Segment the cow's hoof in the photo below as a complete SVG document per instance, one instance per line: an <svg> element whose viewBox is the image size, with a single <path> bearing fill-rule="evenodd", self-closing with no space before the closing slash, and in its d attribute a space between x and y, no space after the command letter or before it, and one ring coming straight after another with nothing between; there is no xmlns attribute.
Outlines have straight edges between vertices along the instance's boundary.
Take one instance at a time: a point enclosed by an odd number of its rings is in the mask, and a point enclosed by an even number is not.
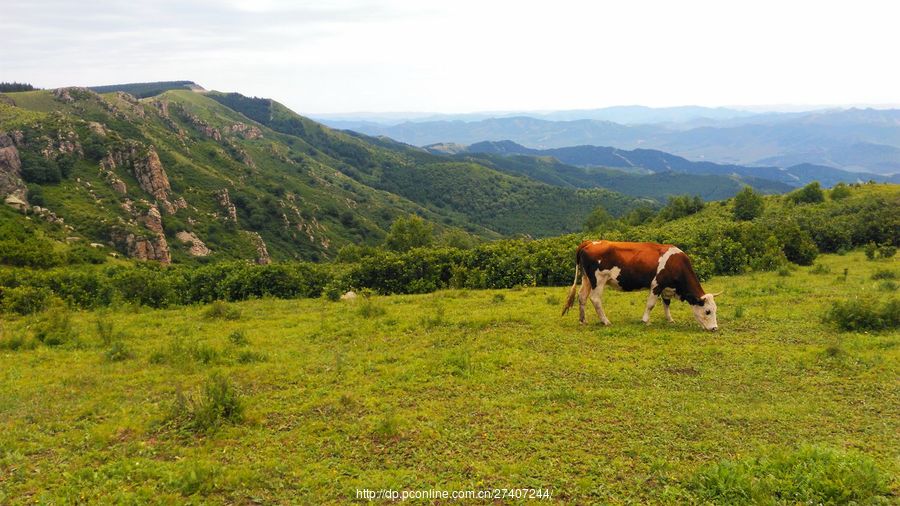
<svg viewBox="0 0 900 506"><path fill-rule="evenodd" d="M611 324L612 323L608 320L603 320L601 323L605 326L610 326Z"/></svg>

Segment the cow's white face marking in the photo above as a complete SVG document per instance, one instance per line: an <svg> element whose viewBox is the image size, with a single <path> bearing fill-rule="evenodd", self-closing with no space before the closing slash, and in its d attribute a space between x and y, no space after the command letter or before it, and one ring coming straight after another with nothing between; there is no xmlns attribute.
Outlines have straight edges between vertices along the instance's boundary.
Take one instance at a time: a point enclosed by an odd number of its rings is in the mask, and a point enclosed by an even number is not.
<svg viewBox="0 0 900 506"><path fill-rule="evenodd" d="M717 330L717 314L716 316L717 307L712 294L707 294L700 298L703 302L703 305L691 305L694 315L697 320L705 330Z"/></svg>

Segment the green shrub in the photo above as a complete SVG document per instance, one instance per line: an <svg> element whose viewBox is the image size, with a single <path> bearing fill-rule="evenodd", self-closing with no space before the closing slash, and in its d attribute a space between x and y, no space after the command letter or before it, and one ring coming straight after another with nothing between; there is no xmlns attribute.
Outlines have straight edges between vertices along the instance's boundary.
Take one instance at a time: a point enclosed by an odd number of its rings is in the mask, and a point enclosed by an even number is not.
<svg viewBox="0 0 900 506"><path fill-rule="evenodd" d="M883 279L888 280L892 280L897 278L897 274L895 271L887 269L879 269L872 275L871 279L876 280L881 280Z"/></svg>
<svg viewBox="0 0 900 506"><path fill-rule="evenodd" d="M249 344L249 341L245 335L244 331L240 330L235 330L229 334L228 338L231 343L237 346L243 346Z"/></svg>
<svg viewBox="0 0 900 506"><path fill-rule="evenodd" d="M4 311L22 315L26 315L42 311L47 308L51 301L52 293L48 289L40 287L24 286L10 288L4 288L2 291L2 306Z"/></svg>
<svg viewBox="0 0 900 506"><path fill-rule="evenodd" d="M828 274L832 271L829 267L820 263L815 265L808 271L812 274Z"/></svg>
<svg viewBox="0 0 900 506"><path fill-rule="evenodd" d="M85 308L95 308L108 306L114 298L115 290L107 275L103 274L99 269L87 267L79 268L67 267L44 272L30 282L45 286L69 304L73 306Z"/></svg>
<svg viewBox="0 0 900 506"><path fill-rule="evenodd" d="M799 265L811 265L818 255L818 250L809 233L793 223L783 223L780 228L779 232L779 236L784 245L783 250L785 255L788 260Z"/></svg>
<svg viewBox="0 0 900 506"><path fill-rule="evenodd" d="M78 244L71 247L66 254L66 263L70 265L87 264L102 264L106 262L107 256L103 249L99 248L95 248L84 244Z"/></svg>
<svg viewBox="0 0 900 506"><path fill-rule="evenodd" d="M241 364L246 364L258 362L263 362L267 360L267 356L262 353L249 350L243 350L238 354L237 358L237 362Z"/></svg>
<svg viewBox="0 0 900 506"><path fill-rule="evenodd" d="M25 350L31 350L36 348L38 344L36 340L21 334L15 334L7 335L0 332L0 350L8 350L12 351Z"/></svg>
<svg viewBox="0 0 900 506"><path fill-rule="evenodd" d="M898 285L895 281L891 280L885 280L878 284L878 289L885 292L892 293L896 292L898 289Z"/></svg>
<svg viewBox="0 0 900 506"><path fill-rule="evenodd" d="M856 299L835 302L826 315L825 320L835 325L840 329L846 331L876 331L897 329L900 325L900 299L894 298L882 304Z"/></svg>
<svg viewBox="0 0 900 506"><path fill-rule="evenodd" d="M888 243L886 243L879 246L878 251L880 257L886 259L894 257L897 251L897 247Z"/></svg>
<svg viewBox="0 0 900 506"><path fill-rule="evenodd" d="M870 504L882 501L886 504L891 498L890 476L876 465L873 460L863 455L818 447L804 447L793 451L777 453L770 456L744 459L736 461L727 460L703 467L686 485L692 496L691 503L728 504Z"/></svg>
<svg viewBox="0 0 900 506"><path fill-rule="evenodd" d="M169 416L169 421L177 426L196 432L212 431L226 424L240 424L244 419L245 407L239 392L226 377L215 372L205 382L196 396L187 396L182 392L178 392Z"/></svg>
<svg viewBox="0 0 900 506"><path fill-rule="evenodd" d="M133 357L133 353L122 341L118 340L113 342L104 354L105 359L110 362L114 362L123 361Z"/></svg>
<svg viewBox="0 0 900 506"><path fill-rule="evenodd" d="M217 300L208 306L203 313L204 318L208 319L239 320L241 316L241 311L237 308L232 306L221 300Z"/></svg>
<svg viewBox="0 0 900 506"><path fill-rule="evenodd" d="M376 298L372 296L365 295L361 297L361 300L357 309L357 314L365 319L375 318L386 314L386 310Z"/></svg>
<svg viewBox="0 0 900 506"><path fill-rule="evenodd" d="M839 183L833 187L830 194L832 200L841 200L846 198L850 196L851 192L848 186L844 183Z"/></svg>
<svg viewBox="0 0 900 506"><path fill-rule="evenodd" d="M819 183L815 181L787 195L787 198L791 201L798 204L815 203L819 203L824 202L824 194Z"/></svg>
<svg viewBox="0 0 900 506"><path fill-rule="evenodd" d="M749 186L745 186L734 198L734 204L733 215L736 221L747 221L755 219L762 214L764 207L764 201L762 197Z"/></svg>
<svg viewBox="0 0 900 506"><path fill-rule="evenodd" d="M393 223L385 239L384 246L389 249L395 251L404 252L411 249L423 247L431 245L433 241L433 225L420 217L415 215L397 218Z"/></svg>
<svg viewBox="0 0 900 506"><path fill-rule="evenodd" d="M583 228L586 232L591 232L597 234L602 234L607 231L618 227L618 221L601 205L595 208L588 216L585 220Z"/></svg>
<svg viewBox="0 0 900 506"><path fill-rule="evenodd" d="M874 242L870 242L865 245L864 251L866 258L871 261L871 260L875 260L878 250L877 246Z"/></svg>
<svg viewBox="0 0 900 506"><path fill-rule="evenodd" d="M446 324L445 313L446 311L444 305L438 304L433 307L433 314L421 316L419 321L421 328L430 329L442 326Z"/></svg>
<svg viewBox="0 0 900 506"><path fill-rule="evenodd" d="M663 221L671 221L694 214L702 210L705 205L701 197L697 196L681 195L683 196L673 196L669 197L666 206L658 213L658 218Z"/></svg>
<svg viewBox="0 0 900 506"><path fill-rule="evenodd" d="M776 271L785 266L788 262L781 245L775 236L771 235L765 240L761 251L757 252L755 256L750 261L750 266L757 271Z"/></svg>
<svg viewBox="0 0 900 506"><path fill-rule="evenodd" d="M34 326L35 332L34 337L40 342L47 346L58 346L75 340L76 334L72 326L69 312L64 306L54 305L43 313L40 318Z"/></svg>
<svg viewBox="0 0 900 506"><path fill-rule="evenodd" d="M141 266L119 270L112 278L113 285L123 301L156 308L166 307L175 302L177 298L170 279L162 267L149 265L145 266Z"/></svg>
<svg viewBox="0 0 900 506"><path fill-rule="evenodd" d="M374 438L384 441L398 438L400 435L400 423L393 411L385 414L382 418L376 425L373 432Z"/></svg>

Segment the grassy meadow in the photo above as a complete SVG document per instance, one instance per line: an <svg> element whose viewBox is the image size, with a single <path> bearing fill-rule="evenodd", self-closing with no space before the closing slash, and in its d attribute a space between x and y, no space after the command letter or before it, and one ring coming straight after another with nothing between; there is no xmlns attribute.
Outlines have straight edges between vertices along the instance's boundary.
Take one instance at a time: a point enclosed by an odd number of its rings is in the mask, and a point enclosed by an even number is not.
<svg viewBox="0 0 900 506"><path fill-rule="evenodd" d="M440 489L549 488L554 501L581 503L796 503L802 501L895 505L900 496L900 338L896 332L867 333L841 332L821 319L834 301L857 298L879 302L893 296L896 285L875 272L900 270L894 260L868 261L860 251L819 257L815 266L710 279L705 290L726 292L718 300L720 332L702 332L685 303L673 302L674 325L666 322L659 304L648 327L640 322L647 294L606 291L605 308L614 325L604 329L591 311L589 325L579 326L576 314L558 316L566 288L525 287L511 290L448 290L431 294L373 297L347 301L267 299L160 310L127 306L97 312L53 310L26 317L2 316L0 344L0 504L140 503L315 504L356 502L356 489ZM37 341L37 333L62 334L55 347Z"/></svg>

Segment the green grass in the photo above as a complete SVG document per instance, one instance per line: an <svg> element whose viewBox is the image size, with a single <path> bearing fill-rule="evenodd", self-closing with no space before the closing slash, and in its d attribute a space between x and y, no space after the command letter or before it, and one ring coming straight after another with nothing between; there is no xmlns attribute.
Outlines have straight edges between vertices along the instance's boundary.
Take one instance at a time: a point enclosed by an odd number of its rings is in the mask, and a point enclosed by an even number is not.
<svg viewBox="0 0 900 506"><path fill-rule="evenodd" d="M554 499L575 503L831 503L890 504L899 499L900 407L900 337L894 332L840 332L821 319L833 302L851 297L886 299L871 276L882 266L854 253L817 259L831 274L795 269L788 278L770 273L711 279L703 287L725 293L718 297L720 332L702 332L684 303L672 303L675 324L667 324L659 306L647 328L640 321L647 294L607 291L604 304L613 326L578 325L576 315L557 316L565 288L442 292L347 301L262 299L228 305L240 310L240 319L205 318L208 306L160 310L125 308L103 312L115 329L98 328L96 312L69 313L66 339L60 344L0 348L0 503L348 503L358 489L550 488ZM29 338L45 314L4 319L2 339ZM124 360L108 359L111 341L129 352Z"/></svg>

